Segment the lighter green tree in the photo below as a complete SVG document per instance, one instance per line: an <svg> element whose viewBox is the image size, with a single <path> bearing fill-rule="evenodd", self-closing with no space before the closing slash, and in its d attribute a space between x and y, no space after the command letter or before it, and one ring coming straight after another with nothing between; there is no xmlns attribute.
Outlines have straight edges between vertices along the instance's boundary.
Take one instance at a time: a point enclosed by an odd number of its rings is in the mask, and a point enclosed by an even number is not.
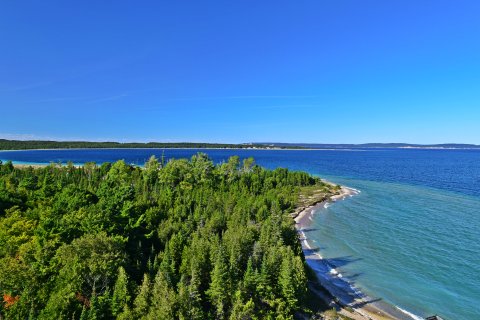
<svg viewBox="0 0 480 320"><path fill-rule="evenodd" d="M128 305L130 298L128 291L128 277L124 269L121 265L118 270L118 275L117 279L115 283L112 299L111 309L113 316L116 316L122 312Z"/></svg>
<svg viewBox="0 0 480 320"><path fill-rule="evenodd" d="M223 246L219 250L211 276L211 282L210 287L207 292L207 294L215 308L217 319L225 319L227 315L228 310L229 294L229 273L228 266L226 262L225 252Z"/></svg>
<svg viewBox="0 0 480 320"><path fill-rule="evenodd" d="M156 319L161 319L168 320L177 318L177 297L175 291L169 285L165 276L160 270L155 277L153 286L151 303L150 310L147 316L147 319L155 320Z"/></svg>
<svg viewBox="0 0 480 320"><path fill-rule="evenodd" d="M137 296L134 301L134 306L133 313L136 318L141 318L147 315L151 301L151 285L150 280L148 274L144 274L143 280L141 285Z"/></svg>

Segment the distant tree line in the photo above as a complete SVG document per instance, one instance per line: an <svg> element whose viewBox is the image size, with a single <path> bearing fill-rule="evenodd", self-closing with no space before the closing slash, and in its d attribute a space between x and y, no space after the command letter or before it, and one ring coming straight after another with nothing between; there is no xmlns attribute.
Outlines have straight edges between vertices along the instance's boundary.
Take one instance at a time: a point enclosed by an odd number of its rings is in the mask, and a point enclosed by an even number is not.
<svg viewBox="0 0 480 320"><path fill-rule="evenodd" d="M288 146L274 146L263 144L231 144L209 143L192 143L188 142L178 143L161 143L157 142L139 143L99 142L77 141L58 141L24 140L10 140L0 139L0 150L16 150L39 149L68 149L103 148L234 148L238 149L255 148L293 148L302 149L302 147Z"/></svg>
<svg viewBox="0 0 480 320"><path fill-rule="evenodd" d="M227 162L216 165L203 153L189 159L172 160L164 164L153 157L141 168L128 165L122 161L101 164L88 163L81 167L52 165L41 168L15 168L11 162L0 164L0 318L15 319L290 319L303 308L303 298L307 290L305 261L293 220L287 214L296 208L300 187L317 186L328 191L329 186L304 172L293 172L286 169L267 170L255 165L254 160L231 157Z"/></svg>

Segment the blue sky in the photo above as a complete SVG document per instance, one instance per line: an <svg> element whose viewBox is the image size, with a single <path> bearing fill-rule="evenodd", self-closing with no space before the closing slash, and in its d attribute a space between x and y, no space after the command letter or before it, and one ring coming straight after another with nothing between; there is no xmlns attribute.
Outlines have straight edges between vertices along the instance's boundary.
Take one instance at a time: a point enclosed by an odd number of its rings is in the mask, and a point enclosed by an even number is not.
<svg viewBox="0 0 480 320"><path fill-rule="evenodd" d="M19 1L3 1L0 5L0 137L70 140L254 142L258 141L340 143L387 142L431 143L458 142L480 144L480 1L340 1L245 1Z"/></svg>

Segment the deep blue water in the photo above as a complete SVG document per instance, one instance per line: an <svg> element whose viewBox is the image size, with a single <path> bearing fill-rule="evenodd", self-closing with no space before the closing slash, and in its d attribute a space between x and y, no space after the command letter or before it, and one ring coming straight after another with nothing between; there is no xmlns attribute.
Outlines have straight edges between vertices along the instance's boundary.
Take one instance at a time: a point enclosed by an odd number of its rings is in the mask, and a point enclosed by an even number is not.
<svg viewBox="0 0 480 320"><path fill-rule="evenodd" d="M258 164L269 168L284 167L296 170L304 170L334 182L359 189L361 193L353 197L317 211L307 235L311 244L319 247L322 256L332 262L343 276L371 297L378 298L421 316L438 314L447 319L480 319L480 201L480 150L428 150L406 149L376 149L374 150L203 150L216 162L227 160L230 155L238 155L243 158L253 156ZM129 163L143 164L152 154L167 159L189 157L199 150L110 149L106 150L70 150L8 151L0 152L0 159L23 163L43 163L72 161L77 164L92 161L99 163L123 159Z"/></svg>

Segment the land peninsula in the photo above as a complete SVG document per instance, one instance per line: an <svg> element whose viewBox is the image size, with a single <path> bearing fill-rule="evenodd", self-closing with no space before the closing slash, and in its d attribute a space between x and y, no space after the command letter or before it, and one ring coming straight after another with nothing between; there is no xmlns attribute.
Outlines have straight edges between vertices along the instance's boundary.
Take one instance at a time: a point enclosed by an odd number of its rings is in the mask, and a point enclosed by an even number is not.
<svg viewBox="0 0 480 320"><path fill-rule="evenodd" d="M142 167L128 165L123 161L98 165L91 163L80 166L53 164L41 167L16 167L10 162L0 164L0 313L4 318L59 319L237 319L260 318L291 319L313 314L306 304L308 300L308 271L294 221L289 215L312 190L320 190L326 195L337 192L335 188L308 174L285 169L267 170L255 165L254 160L231 157L227 162L216 165L204 154L198 154L189 159L171 160L164 164L153 157Z"/></svg>
<svg viewBox="0 0 480 320"><path fill-rule="evenodd" d="M0 165L0 282L3 303L0 307L0 314L9 317L58 318L64 316L74 319L96 318L197 319L293 318L358 319L407 319L361 297L356 300L347 301L328 288L328 284L321 280L311 266L322 258L311 249L303 231L307 227L314 210L328 202L336 201L355 194L356 190L331 184L302 172L293 172L286 169L267 170L255 165L254 160L231 157L228 162L216 165L204 154L199 153L189 160L181 159L163 163L152 157L142 168L121 162L101 164L89 163L82 166L52 164L44 166L13 165L9 162Z"/></svg>

